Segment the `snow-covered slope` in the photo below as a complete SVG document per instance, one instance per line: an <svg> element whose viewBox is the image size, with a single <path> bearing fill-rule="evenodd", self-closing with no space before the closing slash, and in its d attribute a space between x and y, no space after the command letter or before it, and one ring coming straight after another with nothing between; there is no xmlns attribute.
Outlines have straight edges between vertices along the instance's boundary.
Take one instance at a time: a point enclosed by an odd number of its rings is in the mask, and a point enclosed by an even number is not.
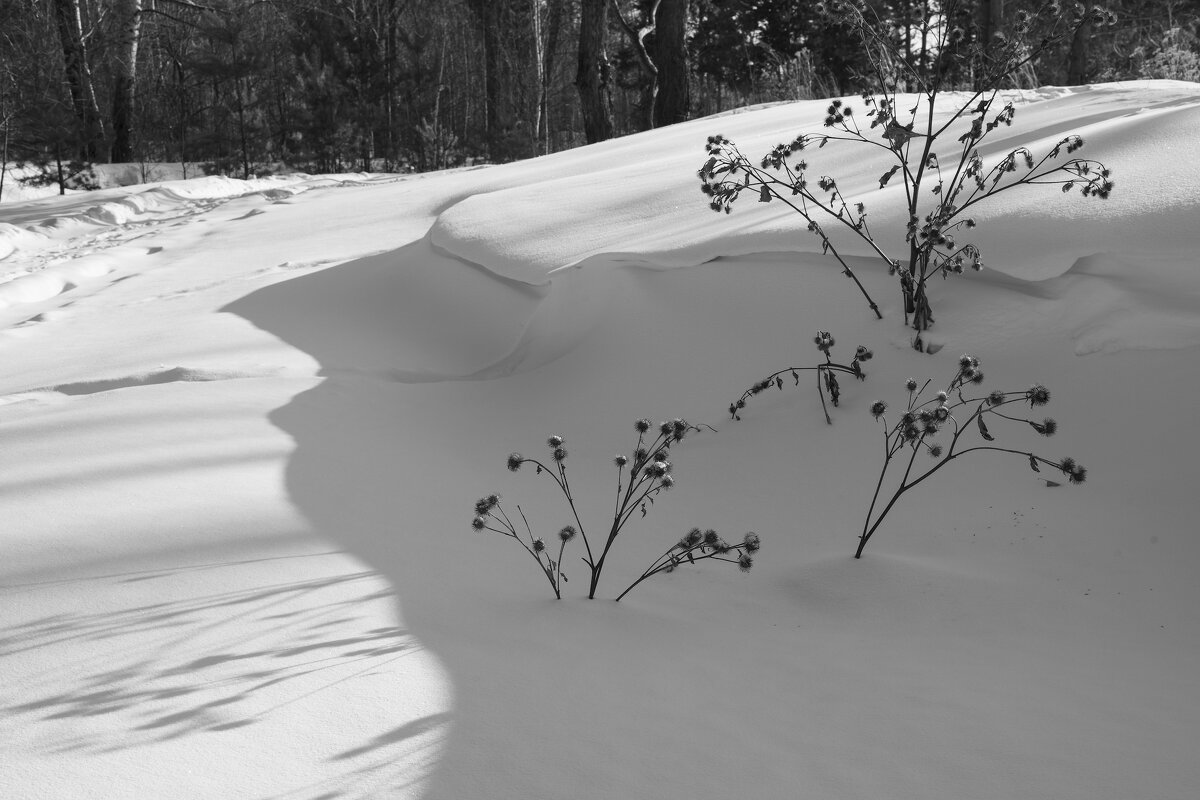
<svg viewBox="0 0 1200 800"><path fill-rule="evenodd" d="M815 242L777 205L746 204L728 216L708 212L695 180L706 135L724 132L751 155L821 124L823 101L698 121L520 164L431 176L301 176L258 183L186 182L1 206L0 297L0 493L7 522L0 536L0 794L7 798L531 798L1191 798L1200 779L1193 746L1200 734L1200 638L1194 400L1200 381L1200 283L1190 242L1200 185L1188 164L1200 86L1148 81L1025 93L1007 143L1078 133L1114 171L1118 188L1104 204L1048 192L1007 193L977 218L988 271L937 286L936 356L911 350L891 280L865 257L854 263L886 315L878 322ZM765 546L749 575L711 563L652 578L619 603L583 600L587 569L569 554L566 599L555 602L526 554L509 541L469 530L474 499L496 490L547 537L572 518L544 476L504 470L508 453L540 454L548 434L564 435L581 518L596 529L611 512L615 454L633 447L638 416L711 424L676 451L677 488L621 535L599 591L609 599L691 526L761 534ZM859 560L851 558L877 472L881 432L866 410L876 398L902 403L906 376L947 380L962 351L980 357L992 389L1048 384L1060 432L1047 442L1021 428L994 431L1003 441L1089 466L1085 485L1052 487L1017 459L982 456L906 495ZM808 382L755 398L737 423L724 410L747 386L778 368L816 364L815 330L832 329L845 358L859 342L875 349L865 382L846 386L830 427ZM809 161L860 194L878 231L898 214L894 192L874 190L881 165L831 145Z"/></svg>

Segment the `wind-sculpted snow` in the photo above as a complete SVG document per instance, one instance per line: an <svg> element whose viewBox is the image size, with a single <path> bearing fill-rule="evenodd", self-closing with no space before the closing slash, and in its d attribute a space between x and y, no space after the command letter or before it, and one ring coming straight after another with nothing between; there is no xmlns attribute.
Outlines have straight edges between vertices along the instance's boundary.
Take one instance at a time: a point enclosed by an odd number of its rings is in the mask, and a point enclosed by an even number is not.
<svg viewBox="0 0 1200 800"><path fill-rule="evenodd" d="M266 201L280 200L311 189L339 185L363 184L392 178L362 173L353 175L315 176L299 174L241 180L218 176L171 181L134 188L125 187L89 192L78 192L65 199L60 197L9 204L0 207L0 260L12 260L51 246L56 242L109 229L192 216L231 200L258 195Z"/></svg>
<svg viewBox="0 0 1200 800"><path fill-rule="evenodd" d="M825 100L693 122L516 164L412 176L304 176L247 184L211 180L115 190L0 206L7 237L22 246L0 263L0 497L0 797L91 800L95 797L456 800L667 798L1192 799L1200 782L1200 705L1200 637L1194 401L1200 382L1200 282L1188 249L1197 177L1190 169L1195 85L1152 83L1028 92L1002 148L1082 129L1092 155L1112 162L1119 190L1104 204L1042 188L1002 194L979 229L993 269L940 284L935 355L913 351L890 277L859 255L851 258L885 314L877 321L787 210L746 200L729 217L706 211L694 177L707 134L732 136L752 156L822 122ZM506 455L564 435L580 526L611 516L615 453L633 442L633 420L646 416L712 425L679 452L679 483L610 560L608 597L692 526L762 534L763 554L749 575L697 565L655 577L621 603L582 600L580 550L562 557L571 578L562 603L549 600L519 552L470 529L472 501L493 490L519 506L533 533L550 535L572 516L543 474L505 471ZM903 408L906 378L943 379L964 351L986 361L989 389L1047 384L1059 433L1046 446L1022 422L992 426L999 445L1077 457L1092 469L1084 487L1064 487L1003 453L973 454L898 505L864 559L852 558L879 459L874 400ZM727 404L773 369L817 363L812 334L831 329L844 355L859 343L876 351L863 382L846 382L829 426L811 382L764 392L736 423ZM862 194L877 230L898 213L899 192L875 190L884 161L830 145L809 160Z"/></svg>
<svg viewBox="0 0 1200 800"><path fill-rule="evenodd" d="M706 137L721 132L753 159L802 132L821 132L827 101L821 100L768 108L730 116L697 120L622 141L610 150L591 148L555 156L555 170L529 169L522 184L498 188L486 187L441 212L431 232L431 242L441 249L504 276L534 284L545 283L552 271L601 255L624 256L662 267L690 266L724 256L771 251L820 252L820 241L806 232L797 214L780 202L760 206L747 196L729 216L708 213L696 179ZM1080 133L1087 144L1079 155L1105 162L1113 171L1118 188L1107 202L1061 194L1054 188L1023 187L988 200L971 213L981 224L971 239L981 246L987 266L1031 281L1063 275L1078 259L1098 252L1126 253L1129 249L1128 225L1152 229L1161 245L1187 251L1193 238L1191 223L1200 204L1200 174L1185 168L1200 119L1200 86L1187 82L1146 81L1007 93L1018 107L1013 126L995 131L981 153L989 166L1017 146L1028 146L1038 158L1066 134ZM903 188L897 181L880 191L879 178L891 162L887 153L863 146L837 142L805 154L811 177L834 176L848 200L864 202L872 230L884 246L901 256L906 219ZM870 256L870 250L853 236L840 231L834 239L844 253ZM944 120L968 96L957 93L944 97L936 112ZM941 154L944 162L954 156L955 135L945 135ZM1179 157L1163 159L1163 152L1177 152ZM861 102L849 101L861 115Z"/></svg>

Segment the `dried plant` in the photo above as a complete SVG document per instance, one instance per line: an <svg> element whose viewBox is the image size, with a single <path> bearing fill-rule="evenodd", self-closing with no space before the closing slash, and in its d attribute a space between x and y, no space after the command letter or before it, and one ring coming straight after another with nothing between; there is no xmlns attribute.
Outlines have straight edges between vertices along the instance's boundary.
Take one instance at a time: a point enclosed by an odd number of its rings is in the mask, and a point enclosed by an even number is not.
<svg viewBox="0 0 1200 800"><path fill-rule="evenodd" d="M790 375L794 380L794 386L800 386L800 371L816 371L818 390L827 424L833 424L825 403L825 392L828 391L832 404L837 408L840 398L840 385L836 376L838 372L851 375L860 380L866 380L860 364L872 358L874 354L864 346L858 346L854 357L849 366L834 362L830 353L836 341L828 331L820 331L813 339L818 349L825 354L826 362L813 367L791 367L775 372L747 389L738 400L730 405L729 410L734 420L741 420L740 413L746 406L748 400L773 386L782 391L784 384L784 375Z"/></svg>
<svg viewBox="0 0 1200 800"><path fill-rule="evenodd" d="M714 530L710 529L702 532L699 528L693 528L664 554L657 559L615 599L619 601L635 587L649 577L662 572L671 572L685 564L693 564L703 560L718 560L736 564L744 573L753 567L752 554L757 553L761 546L761 538L753 532L746 533L742 542L735 545L729 544Z"/></svg>
<svg viewBox="0 0 1200 800"><path fill-rule="evenodd" d="M994 452L1014 454L1026 458L1031 469L1040 473L1039 463L1061 471L1070 483L1079 484L1086 480L1087 470L1070 457L1055 461L1025 450L1001 447L990 443L997 441L987 421L1002 420L1021 423L1043 436L1052 436L1057 430L1057 422L1051 418L1036 420L1005 412L1008 406L1018 403L1028 403L1030 409L1048 404L1050 391L1040 383L1019 391L993 391L984 395L967 397L964 392L984 382L979 360L969 355L962 355L956 373L945 389L923 400L929 381L918 387L918 382L911 378L906 381L908 396L906 407L893 425L887 422L887 404L881 400L872 405L871 414L881 421L885 438L884 460L865 520L855 557L860 558L864 548L901 496L930 478L951 462L971 453ZM876 509L888 469L898 462L903 464L904 472L890 499L878 514ZM931 468L917 466L917 457L923 453L935 460ZM977 435L985 443L964 447L968 435ZM937 437L943 433L950 435L944 445Z"/></svg>
<svg viewBox="0 0 1200 800"><path fill-rule="evenodd" d="M534 534L521 507L517 506L521 527L502 508L499 495L491 495L477 501L472 526L476 531L490 531L514 539L531 555L547 578L557 598L561 598L562 585L568 580L562 566L563 554L568 543L578 535L585 549L583 560L590 570L588 598L594 598L609 553L619 535L635 514L645 517L658 496L674 487L675 479L670 451L688 435L702 431L701 427L678 418L655 426L646 418L634 423L639 439L630 454L619 454L612 460L617 470L617 485L613 516L604 539L590 537L579 515L574 491L568 477L566 463L568 455L562 436L552 436L546 441L552 455L548 462L514 453L508 455L507 468L515 472L527 464L533 465L537 475L545 475L554 481L566 501L574 523L562 527L558 534L559 545L557 558L552 558L545 542ZM747 571L752 562L749 554L758 550L759 538L749 534L742 544L731 546L718 537L712 539L706 534L684 547L691 534L654 562L617 599L623 597L635 586L654 574L672 569L685 561L692 563L706 559L732 561Z"/></svg>
<svg viewBox="0 0 1200 800"><path fill-rule="evenodd" d="M898 280L905 308L905 323L918 331L912 346L923 350L922 332L935 322L928 293L930 279L984 266L978 246L961 239L976 223L966 212L993 196L1023 185L1058 185L1065 193L1077 188L1084 197L1107 199L1114 186L1109 169L1098 161L1073 156L1085 143L1079 135L1066 135L1039 157L1022 145L987 158L979 149L996 129L1011 125L1017 109L1001 98L998 87L1086 21L1107 23L1111 15L1097 9L1084 14L1047 2L1032 13L1021 10L1015 13L1010 32L992 42L965 43L966 32L950 23L960 2L927 5L917 22L922 38L931 42L932 63L913 63L881 29L871 10L851 0L829 0L823 9L850 31L855 46L865 49L873 67L862 96L862 117L840 98L829 104L822 133L802 133L753 163L725 136L710 136L706 145L707 159L698 174L712 210L728 212L744 192L764 203L780 201L796 212L821 242L822 252L832 256L857 286L878 319L883 314L839 250L825 224L863 241ZM898 259L886 251L869 224L864 202L844 194L836 179L827 174L811 179L809 163L797 154L819 150L832 142L845 142L884 152L893 164L878 178L880 191L898 176L907 200L906 256ZM975 75L977 90L952 96L949 76L966 70Z"/></svg>

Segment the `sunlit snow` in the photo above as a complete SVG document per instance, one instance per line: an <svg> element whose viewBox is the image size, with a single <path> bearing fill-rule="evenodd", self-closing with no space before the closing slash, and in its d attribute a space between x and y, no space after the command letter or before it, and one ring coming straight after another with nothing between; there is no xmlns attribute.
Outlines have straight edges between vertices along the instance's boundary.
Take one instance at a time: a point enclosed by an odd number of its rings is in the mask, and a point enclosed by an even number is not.
<svg viewBox="0 0 1200 800"><path fill-rule="evenodd" d="M1199 173L1194 166L1200 85L1151 81L1016 92L1017 116L984 157L1080 133L1117 182L1107 202L1036 186L1002 194L975 216L987 270L935 285L934 356L912 350L893 280L854 242L838 243L885 314L881 322L786 206L742 201L730 216L709 211L696 179L706 136L722 132L752 157L822 123L824 100L704 119L517 164L417 176L353 175L174 181L0 204L0 796L7 798L428 798L466 800L687 798L1191 800L1200 781L1200 598L1195 406L1200 383ZM961 352L980 357L991 389L1047 384L1060 432L1046 441L1021 424L992 432L1012 446L1087 465L1083 486L1053 485L1019 458L980 454L904 496L858 561L852 557L878 471L882 434L867 410L876 399L903 403L905 377L947 381ZM562 602L512 541L470 530L475 498L497 491L547 538L573 518L545 476L505 470L508 453L541 454L547 435L564 436L581 518L598 529L612 513L616 453L632 448L639 416L711 424L673 454L677 486L618 539L595 601L586 601L587 570L570 549ZM859 343L876 351L863 383L846 381L830 426L808 381L756 397L735 423L726 409L751 384L782 367L816 365L815 331L831 330L846 361ZM877 189L885 161L836 144L809 156L814 173L834 175L892 247L904 224L899 188ZM618 604L610 600L691 526L763 537L753 571L708 563L651 578Z"/></svg>

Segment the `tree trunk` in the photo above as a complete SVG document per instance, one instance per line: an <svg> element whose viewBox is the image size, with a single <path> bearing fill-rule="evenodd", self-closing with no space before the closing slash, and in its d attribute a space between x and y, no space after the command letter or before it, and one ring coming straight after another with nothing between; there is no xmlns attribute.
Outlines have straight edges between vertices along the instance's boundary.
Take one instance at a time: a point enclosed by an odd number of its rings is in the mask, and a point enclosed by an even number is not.
<svg viewBox="0 0 1200 800"><path fill-rule="evenodd" d="M988 74L990 70L990 58L993 54L993 44L995 35L1002 30L1004 14L1004 0L979 0L976 15L978 42L983 51L983 57L981 62L976 64L976 70L973 83L977 90L995 88L987 85L989 79Z"/></svg>
<svg viewBox="0 0 1200 800"><path fill-rule="evenodd" d="M542 81L540 88L541 117L542 121L545 152L550 153L552 146L552 132L550 120L550 112L549 95L553 80L555 63L562 24L564 5L563 0L547 0L547 17L541 69Z"/></svg>
<svg viewBox="0 0 1200 800"><path fill-rule="evenodd" d="M142 0L119 0L114 6L114 13L118 14L117 29L117 57L114 64L115 75L113 88L112 111L113 141L111 155L111 161L119 163L133 161L132 137L134 124L135 106L134 102L137 70L137 58L140 36Z"/></svg>
<svg viewBox="0 0 1200 800"><path fill-rule="evenodd" d="M1067 67L1066 84L1071 86L1086 84L1088 77L1088 65L1089 47L1092 31L1092 25L1090 18L1086 18L1075 31L1069 50Z"/></svg>
<svg viewBox="0 0 1200 800"><path fill-rule="evenodd" d="M686 45L686 28L689 4L687 0L661 0L655 22L655 35L652 55L657 68L657 91L654 101L653 123L656 128L686 120L690 104L689 74Z"/></svg>
<svg viewBox="0 0 1200 800"><path fill-rule="evenodd" d="M646 24L639 28L635 27L631 17L627 18L617 0L611 0L611 5L620 27L625 33L642 69L643 79L640 103L641 118L638 130L649 130L656 127L655 113L659 86L659 77L656 56L652 56L647 40L655 31L656 21L662 0L655 0L648 10L644 11Z"/></svg>
<svg viewBox="0 0 1200 800"><path fill-rule="evenodd" d="M0 153L0 200L2 200L7 168L10 133L9 119L5 117L4 124L4 130L3 149Z"/></svg>
<svg viewBox="0 0 1200 800"><path fill-rule="evenodd" d="M104 132L83 39L81 14L79 0L54 0L54 9L59 36L63 52L66 75L74 112L78 122L80 143L79 154L84 161L94 161L99 157L103 144Z"/></svg>
<svg viewBox="0 0 1200 800"><path fill-rule="evenodd" d="M481 26L484 47L486 112L485 117L485 133L490 157L494 160L507 160L513 156L510 140L517 118L513 97L517 72L509 65L513 56L510 36L518 29L513 23L513 16L519 9L513 5L514 0L468 0L468 5L474 12Z"/></svg>
<svg viewBox="0 0 1200 800"><path fill-rule="evenodd" d="M613 122L610 86L610 72L605 45L607 25L608 0L582 0L581 5L577 76L575 82L580 97L585 137L589 144L613 138Z"/></svg>
<svg viewBox="0 0 1200 800"><path fill-rule="evenodd" d="M985 48L989 46L995 34L1002 30L1004 14L1004 0L979 0L977 12L977 23L979 30L979 41Z"/></svg>

